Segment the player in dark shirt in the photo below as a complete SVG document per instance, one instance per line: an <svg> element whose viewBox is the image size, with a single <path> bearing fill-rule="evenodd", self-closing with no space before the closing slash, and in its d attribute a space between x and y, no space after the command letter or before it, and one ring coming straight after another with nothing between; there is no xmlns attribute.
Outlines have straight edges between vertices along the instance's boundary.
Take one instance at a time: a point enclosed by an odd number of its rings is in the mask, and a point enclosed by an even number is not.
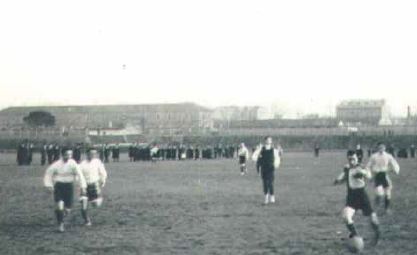
<svg viewBox="0 0 417 255"><path fill-rule="evenodd" d="M255 151L252 156L252 160L256 162L259 160L261 169L261 176L262 178L265 197L264 204L275 203L274 187L275 171L280 165L280 159L278 150L273 147L272 142L272 137L266 137L265 141L263 146L259 146Z"/></svg>
<svg viewBox="0 0 417 255"><path fill-rule="evenodd" d="M366 184L365 179L371 180L372 176L371 172L358 163L358 159L355 151L351 150L347 152L348 163L344 168L341 174L337 178L334 183L335 185L346 182L347 188L347 193L346 204L342 212L342 216L350 233L349 237L351 238L358 235L357 231L354 224L353 218L355 214L356 210L361 210L365 216L370 217L371 224L375 234L374 243L375 246L378 242L380 235L378 218L372 207L370 200L365 188Z"/></svg>

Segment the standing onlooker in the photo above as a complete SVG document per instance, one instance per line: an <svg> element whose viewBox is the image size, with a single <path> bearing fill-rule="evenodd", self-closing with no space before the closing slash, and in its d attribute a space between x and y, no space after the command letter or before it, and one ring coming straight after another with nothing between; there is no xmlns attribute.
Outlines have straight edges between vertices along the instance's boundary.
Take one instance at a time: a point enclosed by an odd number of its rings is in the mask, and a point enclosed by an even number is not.
<svg viewBox="0 0 417 255"><path fill-rule="evenodd" d="M357 144L356 149L356 154L358 161L359 165L360 164L362 163L364 154L363 149L362 149L360 144Z"/></svg>
<svg viewBox="0 0 417 255"><path fill-rule="evenodd" d="M120 145L116 144L112 147L112 156L113 162L119 162L120 150L119 146Z"/></svg>
<svg viewBox="0 0 417 255"><path fill-rule="evenodd" d="M24 143L23 143L19 145L17 149L17 157L16 162L17 160L18 165L23 165L24 163L24 153L25 147Z"/></svg>
<svg viewBox="0 0 417 255"><path fill-rule="evenodd" d="M386 151L394 157L395 157L395 148L393 144L391 144L387 147Z"/></svg>
<svg viewBox="0 0 417 255"><path fill-rule="evenodd" d="M410 147L410 154L411 158L415 158L416 150L415 146L413 143Z"/></svg>
<svg viewBox="0 0 417 255"><path fill-rule="evenodd" d="M109 145L106 143L104 147L104 155L105 163L108 163L109 162L110 150Z"/></svg>
<svg viewBox="0 0 417 255"><path fill-rule="evenodd" d="M78 142L74 149L73 154L74 154L73 156L74 160L78 163L80 163L81 159L81 154L82 154L81 150L81 146Z"/></svg>
<svg viewBox="0 0 417 255"><path fill-rule="evenodd" d="M41 164L42 166L46 164L46 160L48 148L49 147L45 144L47 143L44 143L41 148Z"/></svg>
<svg viewBox="0 0 417 255"><path fill-rule="evenodd" d="M316 144L314 151L314 153L315 157L319 157L320 152L320 148L318 144Z"/></svg>
<svg viewBox="0 0 417 255"><path fill-rule="evenodd" d="M128 151L129 161L132 162L134 161L134 146L135 145L131 144L128 149Z"/></svg>
<svg viewBox="0 0 417 255"><path fill-rule="evenodd" d="M101 144L99 148L99 155L100 161L104 162L104 144Z"/></svg>
<svg viewBox="0 0 417 255"><path fill-rule="evenodd" d="M61 149L59 145L57 143L54 147L53 152L53 160L54 162L59 160L60 158L60 152L61 154L60 149Z"/></svg>
<svg viewBox="0 0 417 255"><path fill-rule="evenodd" d="M140 149L138 143L135 143L134 146L133 150L133 154L134 160L132 161L136 161L135 162L139 160Z"/></svg>
<svg viewBox="0 0 417 255"><path fill-rule="evenodd" d="M33 159L34 145L33 143L29 143L28 146L28 150L27 165L31 165Z"/></svg>
<svg viewBox="0 0 417 255"><path fill-rule="evenodd" d="M50 143L47 148L47 152L48 164L52 164L54 156L54 144L52 143Z"/></svg>
<svg viewBox="0 0 417 255"><path fill-rule="evenodd" d="M23 160L23 165L28 165L29 163L29 143L27 142L25 142L23 148L23 152L22 156Z"/></svg>

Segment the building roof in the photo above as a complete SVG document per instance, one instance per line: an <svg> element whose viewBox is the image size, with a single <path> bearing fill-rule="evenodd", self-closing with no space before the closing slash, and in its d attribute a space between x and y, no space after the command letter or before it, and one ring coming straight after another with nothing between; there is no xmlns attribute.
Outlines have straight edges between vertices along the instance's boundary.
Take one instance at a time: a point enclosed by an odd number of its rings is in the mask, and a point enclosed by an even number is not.
<svg viewBox="0 0 417 255"><path fill-rule="evenodd" d="M309 128L332 127L337 127L340 121L335 118L316 118L312 119L272 119L264 120L246 121L248 120L242 121L233 121L221 123L216 123L217 125L221 125L225 127L238 128Z"/></svg>
<svg viewBox="0 0 417 255"><path fill-rule="evenodd" d="M345 100L340 102L337 107L339 108L343 108L362 107L381 107L385 106L387 102L386 101L385 99L355 99L351 100Z"/></svg>
<svg viewBox="0 0 417 255"><path fill-rule="evenodd" d="M111 113L140 112L184 112L193 111L208 112L212 112L212 110L203 106L198 105L193 103L179 103L175 104L148 104L126 105L72 105L64 106L33 106L11 107L1 110L0 114L18 114L27 113L33 111L49 111L55 113L86 113L107 112Z"/></svg>
<svg viewBox="0 0 417 255"><path fill-rule="evenodd" d="M260 106L239 106L233 105L230 105L226 106L219 106L214 109L227 110L234 110L251 109L258 109L262 107Z"/></svg>

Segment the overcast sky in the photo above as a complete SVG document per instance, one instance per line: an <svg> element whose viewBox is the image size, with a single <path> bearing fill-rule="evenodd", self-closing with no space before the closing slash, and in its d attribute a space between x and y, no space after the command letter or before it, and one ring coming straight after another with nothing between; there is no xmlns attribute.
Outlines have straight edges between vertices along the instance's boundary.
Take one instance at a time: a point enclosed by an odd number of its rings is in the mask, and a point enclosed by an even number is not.
<svg viewBox="0 0 417 255"><path fill-rule="evenodd" d="M331 114L338 101L345 98L387 98L394 114L405 115L407 105L412 105L413 112L417 112L417 1L379 1L296 0L280 1L210 0L204 1L192 0L106 1L14 0L0 2L0 107L15 105L149 103L194 101L208 106L222 105L269 104L285 105L287 114L310 113Z"/></svg>

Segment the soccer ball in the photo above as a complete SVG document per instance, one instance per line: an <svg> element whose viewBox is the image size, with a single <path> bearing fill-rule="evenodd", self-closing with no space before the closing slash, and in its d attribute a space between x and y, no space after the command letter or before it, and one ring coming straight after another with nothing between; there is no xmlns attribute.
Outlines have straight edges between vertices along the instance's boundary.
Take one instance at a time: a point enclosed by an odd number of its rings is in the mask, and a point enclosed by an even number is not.
<svg viewBox="0 0 417 255"><path fill-rule="evenodd" d="M350 252L355 253L360 253L364 248L364 242L362 237L358 236L355 236L351 238L348 238L347 243L347 247Z"/></svg>

